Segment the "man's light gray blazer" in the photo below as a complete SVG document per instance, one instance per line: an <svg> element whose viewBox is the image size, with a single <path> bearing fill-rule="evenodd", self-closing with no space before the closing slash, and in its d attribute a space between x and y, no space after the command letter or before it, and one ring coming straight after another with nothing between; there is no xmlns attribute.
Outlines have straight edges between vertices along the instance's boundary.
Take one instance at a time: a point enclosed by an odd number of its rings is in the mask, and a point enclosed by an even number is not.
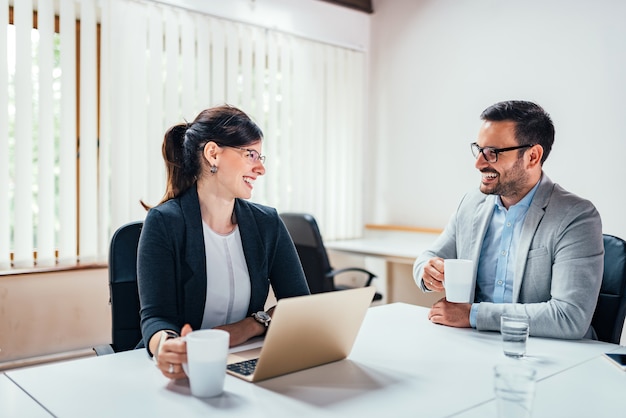
<svg viewBox="0 0 626 418"><path fill-rule="evenodd" d="M530 316L530 335L568 339L591 338L594 334L590 326L602 281L604 252L601 219L593 204L565 190L544 174L526 216L519 242L513 287L512 303L500 304L481 302L477 314L476 329L500 331L500 316L504 313L525 313ZM423 266L431 257L471 259L475 261L475 276L483 240L494 208L495 196L483 194L477 189L465 195L449 223L430 249L419 256L414 264L413 271L415 281L422 290L426 291L422 279Z"/></svg>

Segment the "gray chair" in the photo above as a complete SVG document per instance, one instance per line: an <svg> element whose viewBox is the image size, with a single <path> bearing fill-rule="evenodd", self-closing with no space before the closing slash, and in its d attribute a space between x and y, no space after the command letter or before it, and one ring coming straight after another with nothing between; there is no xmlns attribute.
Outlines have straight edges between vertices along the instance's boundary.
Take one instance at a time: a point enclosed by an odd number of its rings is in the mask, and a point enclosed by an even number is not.
<svg viewBox="0 0 626 418"><path fill-rule="evenodd" d="M316 221L312 215L304 213L281 213L280 216L287 228L297 250L311 293L317 293L348 289L349 287L335 284L335 277L341 273L352 272L358 272L366 276L365 286L371 285L373 280L376 276L371 272L363 268L351 267L334 270L331 265ZM372 300L377 301L382 299L382 295L377 292Z"/></svg>
<svg viewBox="0 0 626 418"><path fill-rule="evenodd" d="M599 340L607 342L619 344L626 314L626 242L620 238L607 234L603 235L605 253L604 258L604 270L601 288L595 312L592 321L592 325L597 335Z"/></svg>
<svg viewBox="0 0 626 418"><path fill-rule="evenodd" d="M126 224L117 229L111 240L109 251L109 277L110 299L112 319L112 343L108 345L102 345L94 348L95 352L99 355L130 350L138 347L142 340L140 324L140 307L137 283L137 249L143 221L134 221Z"/></svg>

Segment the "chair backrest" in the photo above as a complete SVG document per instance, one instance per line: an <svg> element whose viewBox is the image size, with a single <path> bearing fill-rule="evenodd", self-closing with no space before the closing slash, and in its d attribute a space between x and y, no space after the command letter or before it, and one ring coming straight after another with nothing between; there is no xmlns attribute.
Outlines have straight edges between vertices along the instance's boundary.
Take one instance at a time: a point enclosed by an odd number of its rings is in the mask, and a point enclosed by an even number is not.
<svg viewBox="0 0 626 418"><path fill-rule="evenodd" d="M601 288L595 312L592 321L592 325L597 335L599 340L619 344L626 313L626 242L620 238L610 235L604 234L603 238L605 251L604 260L604 270Z"/></svg>
<svg viewBox="0 0 626 418"><path fill-rule="evenodd" d="M117 352L134 349L142 339L139 310L140 308L137 283L137 249L143 221L136 221L121 226L114 234L111 240L109 252L109 280L112 317L112 349Z"/></svg>
<svg viewBox="0 0 626 418"><path fill-rule="evenodd" d="M304 270L308 285L311 293L318 293L332 291L334 290L334 282L332 277L326 275L332 271L332 269L316 220L310 214L302 213L283 213L279 215L285 224L294 243Z"/></svg>

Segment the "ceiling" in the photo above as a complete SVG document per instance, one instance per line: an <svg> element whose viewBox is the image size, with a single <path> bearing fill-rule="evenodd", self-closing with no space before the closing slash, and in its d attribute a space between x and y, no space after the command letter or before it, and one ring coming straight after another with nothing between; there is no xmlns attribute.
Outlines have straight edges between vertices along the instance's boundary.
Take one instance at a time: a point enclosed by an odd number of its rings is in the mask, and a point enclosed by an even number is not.
<svg viewBox="0 0 626 418"><path fill-rule="evenodd" d="M372 0L320 0L338 5L358 10L369 13L373 13Z"/></svg>

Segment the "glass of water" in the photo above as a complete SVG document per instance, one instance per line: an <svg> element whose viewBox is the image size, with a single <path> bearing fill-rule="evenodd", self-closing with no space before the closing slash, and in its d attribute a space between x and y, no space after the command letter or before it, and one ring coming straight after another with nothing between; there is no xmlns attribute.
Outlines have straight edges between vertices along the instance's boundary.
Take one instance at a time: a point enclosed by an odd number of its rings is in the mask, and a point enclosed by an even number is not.
<svg viewBox="0 0 626 418"><path fill-rule="evenodd" d="M524 314L517 314L513 315L501 315L501 333L502 337L504 354L509 357L518 358L523 357L526 353L526 347L529 334L529 317Z"/></svg>
<svg viewBox="0 0 626 418"><path fill-rule="evenodd" d="M494 389L496 397L497 413L498 418L527 418L531 417L535 390L536 374L536 370L532 368L524 366L522 362L513 364L504 364L496 365L494 369Z"/></svg>

